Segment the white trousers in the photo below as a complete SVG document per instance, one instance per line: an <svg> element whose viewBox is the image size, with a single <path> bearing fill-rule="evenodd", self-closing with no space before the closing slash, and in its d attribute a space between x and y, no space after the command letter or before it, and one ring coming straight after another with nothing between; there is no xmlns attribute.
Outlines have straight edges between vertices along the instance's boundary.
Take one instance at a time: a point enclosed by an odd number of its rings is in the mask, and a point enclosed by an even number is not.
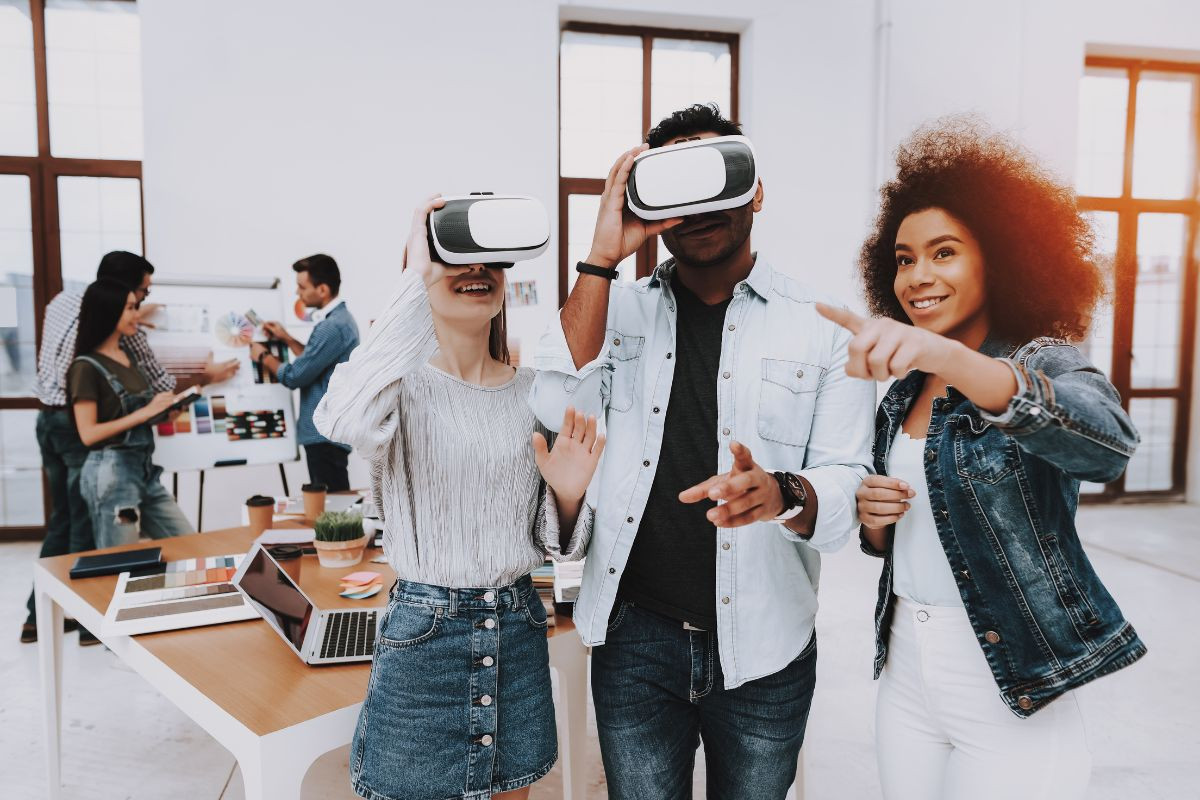
<svg viewBox="0 0 1200 800"><path fill-rule="evenodd" d="M892 624L887 661L880 682L876 710L876 749L884 800L1077 800L1085 797L1092 763L1076 694L1071 691L1024 720L1014 715L1002 699L964 608L929 607L898 597Z"/></svg>

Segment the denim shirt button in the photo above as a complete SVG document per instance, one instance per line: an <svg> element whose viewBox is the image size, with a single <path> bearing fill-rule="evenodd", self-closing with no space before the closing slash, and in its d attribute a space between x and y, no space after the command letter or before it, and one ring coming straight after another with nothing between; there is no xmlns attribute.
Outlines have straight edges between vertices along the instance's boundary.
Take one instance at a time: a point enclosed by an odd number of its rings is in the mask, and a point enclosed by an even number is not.
<svg viewBox="0 0 1200 800"><path fill-rule="evenodd" d="M1023 695L1018 698L1017 703L1020 708L1024 710L1029 710L1033 705L1033 701L1029 696Z"/></svg>
<svg viewBox="0 0 1200 800"><path fill-rule="evenodd" d="M1039 416L1041 413L1041 409L1036 406L1029 409L1030 416Z"/></svg>
<svg viewBox="0 0 1200 800"><path fill-rule="evenodd" d="M925 460L929 462L933 462L936 458L936 453L931 450L925 452Z"/></svg>
<svg viewBox="0 0 1200 800"><path fill-rule="evenodd" d="M493 736L486 734L480 738L480 744L486 747L491 745L493 742Z"/></svg>
<svg viewBox="0 0 1200 800"><path fill-rule="evenodd" d="M991 644L995 644L999 642L1001 637L997 632L993 631L987 631L984 637L987 642Z"/></svg>

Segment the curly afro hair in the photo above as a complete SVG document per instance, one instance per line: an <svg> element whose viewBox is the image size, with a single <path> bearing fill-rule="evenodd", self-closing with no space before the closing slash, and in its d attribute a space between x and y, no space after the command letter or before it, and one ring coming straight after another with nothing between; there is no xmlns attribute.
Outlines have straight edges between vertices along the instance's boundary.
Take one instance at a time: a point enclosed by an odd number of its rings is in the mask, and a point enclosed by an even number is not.
<svg viewBox="0 0 1200 800"><path fill-rule="evenodd" d="M682 136L691 136L709 132L717 133L722 136L741 134L741 125L722 116L719 107L714 103L697 104L676 111L662 120L646 134L646 142L653 148L661 147L672 139Z"/></svg>
<svg viewBox="0 0 1200 800"><path fill-rule="evenodd" d="M1057 181L1018 144L991 131L971 115L942 118L918 130L897 149L897 176L881 188L881 206L873 230L861 248L859 264L868 306L874 315L910 322L893 290L897 269L895 244L898 228L907 215L932 208L942 209L969 229L981 245L991 332L1017 344L1043 336L1079 341L1086 335L1093 309L1104 293L1104 281L1094 253L1094 231L1077 207L1075 193Z"/></svg>

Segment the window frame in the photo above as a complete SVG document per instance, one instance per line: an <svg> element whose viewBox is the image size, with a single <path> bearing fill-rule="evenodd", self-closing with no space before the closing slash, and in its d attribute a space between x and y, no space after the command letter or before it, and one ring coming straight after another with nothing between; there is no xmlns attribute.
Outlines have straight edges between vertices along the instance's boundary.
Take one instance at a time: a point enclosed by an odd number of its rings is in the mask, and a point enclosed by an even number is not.
<svg viewBox="0 0 1200 800"><path fill-rule="evenodd" d="M1128 78L1121 194L1115 197L1078 196L1080 210L1117 213L1117 240L1113 268L1113 331L1112 364L1098 366L1107 370L1127 412L1133 399L1171 398L1176 403L1170 489L1126 491L1124 473L1100 492L1080 495L1084 502L1123 500L1183 500L1185 496L1197 320L1198 236L1200 229L1200 101L1193 104L1193 165L1189 198L1159 199L1133 196L1134 141L1138 86L1142 73L1182 73L1200 76L1200 63L1092 55L1086 56L1084 67L1122 70ZM1134 315L1138 274L1137 243L1139 215L1146 213L1176 213L1188 218L1182 280L1183 307L1180 318L1178 380L1174 387L1132 387Z"/></svg>
<svg viewBox="0 0 1200 800"><path fill-rule="evenodd" d="M45 16L46 0L28 0L32 32L37 132L37 154L29 156L0 155L0 174L23 174L29 177L33 264L32 280L35 328L35 351L40 353L45 307L63 289L57 188L59 177L92 177L133 178L138 180L140 205L142 250L145 254L144 197L142 189L142 161L136 160L55 157L51 152ZM44 521L42 526L0 526L0 541L42 537L52 507L43 473L43 497ZM35 396L0 397L0 410L37 409L41 406ZM132 3L136 0L115 0Z"/></svg>
<svg viewBox="0 0 1200 800"><path fill-rule="evenodd" d="M730 50L730 109L723 109L735 123L739 120L739 76L740 34L733 32L706 31L686 29L570 21L561 25L559 42L558 105L558 180L559 184L558 303L559 308L566 303L568 279L572 265L568 264L568 200L571 195L602 195L606 179L569 177L563 176L561 161L562 145L561 106L562 102L561 35L566 32L587 33L620 36L639 36L642 41L642 131L648 131L654 123L651 117L652 57L654 39L694 40L726 43ZM657 237L651 237L635 254L636 278L647 277L657 264Z"/></svg>

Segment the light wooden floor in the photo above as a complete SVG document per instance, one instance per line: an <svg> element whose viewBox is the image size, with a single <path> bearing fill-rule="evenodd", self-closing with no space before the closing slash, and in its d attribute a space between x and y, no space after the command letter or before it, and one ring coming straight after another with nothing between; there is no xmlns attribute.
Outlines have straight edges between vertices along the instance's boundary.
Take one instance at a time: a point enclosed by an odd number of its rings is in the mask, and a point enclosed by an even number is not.
<svg viewBox="0 0 1200 800"><path fill-rule="evenodd" d="M1086 507L1080 517L1094 563L1149 647L1151 653L1136 666L1094 683L1081 692L1096 767L1089 797L1095 800L1145 800L1194 798L1200 782L1200 695L1195 678L1200 651L1195 612L1200 603L1200 508L1193 506ZM84 648L67 647L64 668L64 797L74 800L157 799L166 797L229 800L243 797L241 780L230 755L102 647ZM821 584L822 609L819 616L819 677L806 747L807 800L862 800L879 797L872 743L871 621L878 564L851 545L826 561ZM36 545L10 544L0 548L0 797L29 800L44 797L36 646L21 646L17 640ZM346 780L347 754L344 748L320 759L305 779L304 798L353 799ZM593 726L589 760L591 800L607 797ZM557 768L533 789L534 800L560 797L561 777ZM703 759L696 769L696 798L703 798Z"/></svg>

